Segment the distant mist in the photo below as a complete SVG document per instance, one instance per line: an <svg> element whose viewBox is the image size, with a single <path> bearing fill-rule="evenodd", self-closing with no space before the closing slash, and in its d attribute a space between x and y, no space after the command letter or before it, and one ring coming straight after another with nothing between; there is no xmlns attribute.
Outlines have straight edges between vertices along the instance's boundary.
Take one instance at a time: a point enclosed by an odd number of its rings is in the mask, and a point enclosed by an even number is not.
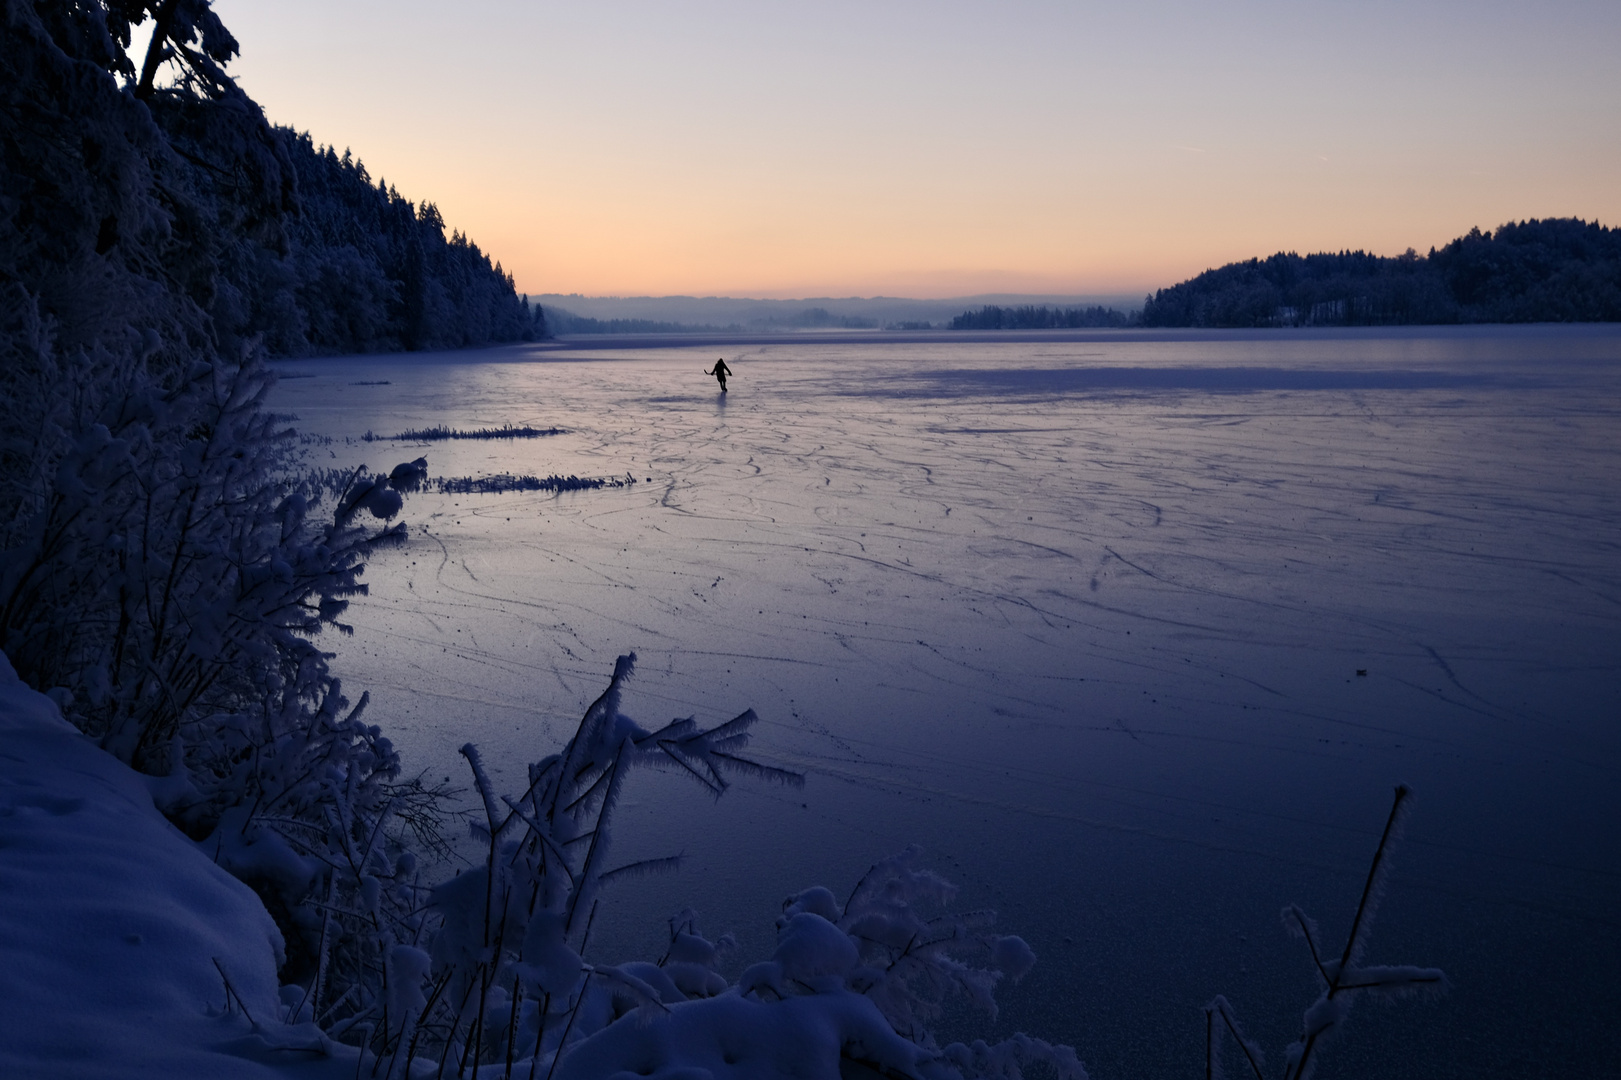
<svg viewBox="0 0 1621 1080"><path fill-rule="evenodd" d="M577 294L527 294L528 303L543 307L550 332L668 332L681 329L742 331L844 329L944 329L965 312L991 306L1111 307L1129 313L1143 306L1141 296L992 294L928 300L890 297L811 298L780 300L722 297L590 297ZM582 320L594 320L606 326L582 326Z"/></svg>
<svg viewBox="0 0 1621 1080"><path fill-rule="evenodd" d="M1289 251L1225 265L1153 293L1144 300L1123 296L987 295L931 300L886 297L779 300L715 297L593 297L549 294L527 298L544 309L552 333L753 332L812 330L1024 330L1098 328L1243 328L1621 321L1621 230L1576 218L1510 221L1487 233L1477 228L1424 256L1411 249L1401 256L1383 257L1359 250L1300 255Z"/></svg>

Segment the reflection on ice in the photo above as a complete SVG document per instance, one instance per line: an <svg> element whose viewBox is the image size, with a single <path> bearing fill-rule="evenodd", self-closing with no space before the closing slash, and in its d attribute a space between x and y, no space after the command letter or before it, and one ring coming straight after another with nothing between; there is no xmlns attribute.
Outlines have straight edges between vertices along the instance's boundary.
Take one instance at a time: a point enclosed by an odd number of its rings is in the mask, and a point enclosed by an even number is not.
<svg viewBox="0 0 1621 1080"><path fill-rule="evenodd" d="M622 813L624 855L685 853L684 871L622 889L592 948L656 953L666 915L690 905L741 939L743 960L766 954L780 898L812 884L843 882L912 842L1041 957L1029 979L1004 994L1006 1024L1076 1045L1095 1077L1166 1075L1198 1066L1205 1003L1218 991L1241 1005L1252 1036L1273 1047L1292 1039L1312 988L1276 915L1296 901L1340 937L1393 783L1411 783L1420 801L1378 928L1380 947L1444 967L1458 990L1438 1005L1358 1015L1332 1061L1340 1074L1492 1072L1523 1056L1581 1071L1621 1056L1619 1037L1591 1019L1621 1009L1611 973L1621 957L1613 894L1621 874L1614 781L1621 760L1621 331L1590 329L1092 339L1068 342L766 345L726 356L735 374L724 397L702 373L714 349L531 350L301 362L276 396L308 432L335 437L324 463L384 467L426 453L433 476L634 476L636 485L594 492L412 495L413 542L376 560L337 665L418 764L457 778L454 748L471 738L497 773L555 743L624 651L642 656L625 708L645 723L759 712L756 752L810 774L804 792L737 788L717 807L676 783L648 785ZM366 431L506 426L563 430L544 439L347 445Z"/></svg>

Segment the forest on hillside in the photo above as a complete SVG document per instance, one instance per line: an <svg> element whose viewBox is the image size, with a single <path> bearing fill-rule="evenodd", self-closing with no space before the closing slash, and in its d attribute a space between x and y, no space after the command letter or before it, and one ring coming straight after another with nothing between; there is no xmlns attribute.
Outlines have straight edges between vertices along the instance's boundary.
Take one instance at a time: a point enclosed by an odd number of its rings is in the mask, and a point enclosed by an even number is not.
<svg viewBox="0 0 1621 1080"><path fill-rule="evenodd" d="M1225 265L1148 296L1137 324L1146 327L1200 327L1219 328L1621 321L1621 231L1574 218L1521 221L1484 233L1477 228L1424 256L1411 249L1397 257L1382 257L1359 251L1303 255L1284 253Z"/></svg>
<svg viewBox="0 0 1621 1080"><path fill-rule="evenodd" d="M223 71L237 44L203 5L178 4L163 18L194 36L186 46L131 53L131 35L141 4L30 4L47 40L30 34L22 11L8 6L7 50L0 62L0 313L13 328L35 320L69 351L147 331L164 337L163 352L179 349L181 339L235 355L256 339L273 355L292 356L467 347L536 337L537 321L503 269L458 230L449 232L433 202L414 203L381 180L374 183L361 162L286 128L275 127ZM177 63L181 70L172 85L159 80L160 72Z"/></svg>
<svg viewBox="0 0 1621 1080"><path fill-rule="evenodd" d="M364 164L349 152L315 145L308 135L278 126L273 133L292 163L296 202L286 221L287 252L274 272L257 278L255 331L263 334L271 353L288 356L460 348L546 336L542 314L517 293L513 277L459 229L446 234L446 223L434 202L414 203L381 178L374 184Z"/></svg>

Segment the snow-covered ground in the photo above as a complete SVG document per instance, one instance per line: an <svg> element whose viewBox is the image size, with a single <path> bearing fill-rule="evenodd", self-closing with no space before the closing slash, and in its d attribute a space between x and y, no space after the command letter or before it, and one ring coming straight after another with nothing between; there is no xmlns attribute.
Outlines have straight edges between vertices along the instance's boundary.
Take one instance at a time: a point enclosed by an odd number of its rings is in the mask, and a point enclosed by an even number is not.
<svg viewBox="0 0 1621 1080"><path fill-rule="evenodd" d="M516 473L635 477L632 487L560 495L412 496L413 542L375 558L336 667L416 765L461 780L454 748L472 739L507 786L560 741L627 649L642 659L624 707L645 723L760 712L756 753L810 774L804 791L739 785L717 805L674 779L638 776L620 820L622 854L686 854L682 872L620 889L590 948L603 962L658 955L668 914L690 905L741 940L740 962L767 956L781 897L817 882L837 886L912 842L1041 957L1029 979L1004 994L1001 1026L1075 1045L1095 1078L1189 1074L1202 1062L1203 1003L1223 992L1269 1049L1288 1042L1315 990L1303 948L1280 932L1277 909L1294 900L1343 936L1395 781L1412 784L1420 799L1368 959L1442 966L1456 987L1443 1001L1357 1014L1322 1075L1572 1074L1621 1067L1618 805L1621 730L1621 329L1535 328L1094 336L1052 342L792 343L726 353L736 375L724 399L702 374L717 350L555 347L284 363L274 406L297 415L319 461L386 468L424 453L435 476ZM358 442L415 427L566 428L567 434L511 441Z"/></svg>
<svg viewBox="0 0 1621 1080"><path fill-rule="evenodd" d="M255 893L215 865L155 810L147 782L64 722L52 701L24 686L0 654L0 1060L0 1075L12 1080L163 1078L336 1078L353 1076L355 1053L329 1044L315 1027L281 1024L276 967L283 941Z"/></svg>

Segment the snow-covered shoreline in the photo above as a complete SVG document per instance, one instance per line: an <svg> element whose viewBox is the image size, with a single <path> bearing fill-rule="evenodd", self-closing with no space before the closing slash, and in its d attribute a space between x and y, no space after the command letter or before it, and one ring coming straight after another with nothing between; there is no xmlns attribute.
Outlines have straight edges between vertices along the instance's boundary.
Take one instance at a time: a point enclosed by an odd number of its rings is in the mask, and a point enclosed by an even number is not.
<svg viewBox="0 0 1621 1080"><path fill-rule="evenodd" d="M414 1051L377 1057L335 1042L313 1024L290 1022L304 996L298 986L277 988L283 938L258 897L161 816L152 799L165 780L138 775L65 722L52 699L27 687L0 653L0 998L0 1071L7 1077L257 1078L442 1075L443 1061L417 1056L409 1027L399 1038ZM665 960L607 967L587 965L559 939L550 950L531 947L532 923L515 978L556 992L567 1016L559 1061L537 1047L528 1059L468 1066L465 1075L556 1075L564 1080L631 1075L769 1080L802 1076L834 1079L853 1061L890 1074L939 1080L967 1075L1004 1075L1039 1061L1061 1080L1086 1080L1073 1051L1021 1036L996 1044L937 1046L917 1024L943 993L964 993L985 1008L1001 975L1021 976L1036 959L1018 937L984 936L989 968L967 968L953 954L973 948L988 913L917 921L911 903L948 901L952 888L927 870L914 870L912 850L876 866L843 906L821 887L799 894L780 920L777 950L731 986L712 969L716 949L691 930L674 936ZM460 936L452 931L433 959L415 948L394 949L388 967L397 980L411 956L436 969L453 964ZM485 879L478 867L436 889L436 904L448 908ZM433 1008L406 982L393 993L410 1019ZM896 1018L912 1021L913 1037L898 1034ZM611 704L604 715L616 731L623 721ZM562 931L542 909L539 925Z"/></svg>
<svg viewBox="0 0 1621 1080"><path fill-rule="evenodd" d="M0 1003L0 1073L15 1080L72 1077L218 1077L353 1076L355 1050L328 1045L313 1027L280 1024L277 975L283 939L254 892L217 866L154 808L147 779L106 753L66 722L51 699L26 687L0 654Z"/></svg>

